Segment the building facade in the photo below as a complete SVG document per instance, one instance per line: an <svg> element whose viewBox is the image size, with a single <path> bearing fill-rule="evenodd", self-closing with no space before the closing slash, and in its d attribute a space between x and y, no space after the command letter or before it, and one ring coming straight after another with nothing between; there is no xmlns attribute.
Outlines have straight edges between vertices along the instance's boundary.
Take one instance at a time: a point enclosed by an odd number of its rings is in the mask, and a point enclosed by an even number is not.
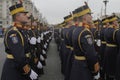
<svg viewBox="0 0 120 80"><path fill-rule="evenodd" d="M0 29L2 26L2 0L0 0Z"/></svg>
<svg viewBox="0 0 120 80"><path fill-rule="evenodd" d="M9 27L10 24L12 24L12 18L9 11L8 7L9 7L17 2L19 2L19 0L0 0L0 27L5 28ZM24 0L23 3L23 5L25 8L29 13L30 15L32 13L35 18L39 18L40 15L39 12L35 6L31 1L32 0Z"/></svg>

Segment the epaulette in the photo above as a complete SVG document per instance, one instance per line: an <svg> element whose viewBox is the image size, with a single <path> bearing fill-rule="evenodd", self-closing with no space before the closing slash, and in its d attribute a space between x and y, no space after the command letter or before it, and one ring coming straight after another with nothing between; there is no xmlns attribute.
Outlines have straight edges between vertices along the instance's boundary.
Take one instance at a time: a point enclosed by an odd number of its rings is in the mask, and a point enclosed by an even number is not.
<svg viewBox="0 0 120 80"><path fill-rule="evenodd" d="M12 29L12 28L6 32L5 37L5 43L8 48L7 39L7 38L9 31L13 30Z"/></svg>
<svg viewBox="0 0 120 80"><path fill-rule="evenodd" d="M23 47L24 45L24 41L23 37L21 33L16 27L12 27L11 29L6 32L5 39L5 43L8 48L7 37L9 32L13 30L17 32L20 36L22 43Z"/></svg>
<svg viewBox="0 0 120 80"><path fill-rule="evenodd" d="M84 51L82 47L80 42L82 42L80 40L82 33L86 31L90 32L91 35L93 39L94 39L92 35L92 32L87 28L86 28L82 30L79 35L78 39L78 43L80 48L83 53Z"/></svg>
<svg viewBox="0 0 120 80"><path fill-rule="evenodd" d="M13 27L12 30L16 30L14 31L19 30L15 27Z"/></svg>
<svg viewBox="0 0 120 80"><path fill-rule="evenodd" d="M78 43L80 48L83 53L84 51L81 45L81 40L80 39L83 32L87 30L85 29L87 28L83 29L80 33L78 37Z"/></svg>
<svg viewBox="0 0 120 80"><path fill-rule="evenodd" d="M87 28L84 28L88 31L91 31Z"/></svg>

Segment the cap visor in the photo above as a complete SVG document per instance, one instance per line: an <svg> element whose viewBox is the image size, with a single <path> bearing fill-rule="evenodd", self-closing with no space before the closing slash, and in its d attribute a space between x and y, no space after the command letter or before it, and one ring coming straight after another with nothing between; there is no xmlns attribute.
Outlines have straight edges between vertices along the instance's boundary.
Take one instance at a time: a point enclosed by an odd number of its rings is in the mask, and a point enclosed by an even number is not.
<svg viewBox="0 0 120 80"><path fill-rule="evenodd" d="M19 12L22 13L28 13L28 11L22 11L24 12Z"/></svg>

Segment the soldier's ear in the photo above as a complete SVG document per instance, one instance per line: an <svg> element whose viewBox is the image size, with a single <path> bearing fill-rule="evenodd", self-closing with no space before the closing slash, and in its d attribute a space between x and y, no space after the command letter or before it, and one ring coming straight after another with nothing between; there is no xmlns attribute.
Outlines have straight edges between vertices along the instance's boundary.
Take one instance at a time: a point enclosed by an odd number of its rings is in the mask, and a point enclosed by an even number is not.
<svg viewBox="0 0 120 80"><path fill-rule="evenodd" d="M15 17L16 20L19 20L20 19L19 15L20 17L21 13L17 13Z"/></svg>

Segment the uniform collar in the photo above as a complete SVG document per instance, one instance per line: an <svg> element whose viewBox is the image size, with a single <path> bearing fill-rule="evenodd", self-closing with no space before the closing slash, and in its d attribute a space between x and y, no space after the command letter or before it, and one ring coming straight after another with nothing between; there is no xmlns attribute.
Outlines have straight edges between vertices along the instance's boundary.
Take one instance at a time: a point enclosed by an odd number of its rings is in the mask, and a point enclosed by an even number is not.
<svg viewBox="0 0 120 80"><path fill-rule="evenodd" d="M78 26L83 26L83 23L81 22L79 22Z"/></svg>
<svg viewBox="0 0 120 80"><path fill-rule="evenodd" d="M19 23L13 22L13 24L12 24L14 27L23 28L23 25Z"/></svg>
<svg viewBox="0 0 120 80"><path fill-rule="evenodd" d="M114 26L113 25L109 25L109 28L114 28Z"/></svg>
<svg viewBox="0 0 120 80"><path fill-rule="evenodd" d="M88 29L91 27L87 24L85 23L82 23L82 27L83 26Z"/></svg>
<svg viewBox="0 0 120 80"><path fill-rule="evenodd" d="M23 29L28 30L28 26L23 26Z"/></svg>
<svg viewBox="0 0 120 80"><path fill-rule="evenodd" d="M13 24L12 24L14 27L27 30L27 27L26 29L27 26L25 28L25 25L23 25L20 23L13 22Z"/></svg>
<svg viewBox="0 0 120 80"><path fill-rule="evenodd" d="M35 26L32 26L31 29L34 30L35 30Z"/></svg>

